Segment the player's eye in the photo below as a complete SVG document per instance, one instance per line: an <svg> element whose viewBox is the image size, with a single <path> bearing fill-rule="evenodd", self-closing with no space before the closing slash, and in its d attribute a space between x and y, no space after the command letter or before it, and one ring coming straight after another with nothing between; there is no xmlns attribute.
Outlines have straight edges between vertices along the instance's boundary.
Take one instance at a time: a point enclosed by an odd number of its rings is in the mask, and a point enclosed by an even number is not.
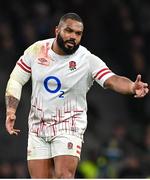
<svg viewBox="0 0 150 180"><path fill-rule="evenodd" d="M73 30L69 28L66 28L65 31L69 33L73 32Z"/></svg>
<svg viewBox="0 0 150 180"><path fill-rule="evenodd" d="M76 32L76 36L77 35L81 36L82 34L82 32L78 31L80 32Z"/></svg>

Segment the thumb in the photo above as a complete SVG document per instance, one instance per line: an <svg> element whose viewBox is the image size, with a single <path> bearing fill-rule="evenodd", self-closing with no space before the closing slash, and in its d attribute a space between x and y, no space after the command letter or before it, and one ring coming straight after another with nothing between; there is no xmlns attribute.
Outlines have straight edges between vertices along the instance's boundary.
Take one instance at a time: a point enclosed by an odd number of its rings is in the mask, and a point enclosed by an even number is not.
<svg viewBox="0 0 150 180"><path fill-rule="evenodd" d="M142 75L138 74L135 82L136 83L141 81L141 76Z"/></svg>
<svg viewBox="0 0 150 180"><path fill-rule="evenodd" d="M10 117L13 121L14 120L16 119L16 115L15 114L11 114Z"/></svg>
<svg viewBox="0 0 150 180"><path fill-rule="evenodd" d="M6 120L10 122L11 121L17 120L16 119L16 115L14 114L11 114L7 115L7 116Z"/></svg>

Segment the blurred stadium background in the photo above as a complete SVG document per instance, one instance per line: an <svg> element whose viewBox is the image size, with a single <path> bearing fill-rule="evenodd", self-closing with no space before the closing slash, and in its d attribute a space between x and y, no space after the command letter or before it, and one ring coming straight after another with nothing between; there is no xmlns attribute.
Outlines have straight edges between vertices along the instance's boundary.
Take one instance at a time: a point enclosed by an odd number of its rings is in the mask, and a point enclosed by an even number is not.
<svg viewBox="0 0 150 180"><path fill-rule="evenodd" d="M85 25L85 31L82 41L82 45L86 46L90 51L97 55L106 62L109 67L117 74L124 75L134 80L137 74L141 72L143 80L150 83L150 0L94 0L90 1L84 0L32 0L28 1L22 0L6 0L0 2L0 80L1 84L0 97L0 174L0 178L28 178L29 176L27 169L26 162L27 128L27 120L30 104L31 82L25 85L17 113L16 127L20 128L22 133L17 137L12 137L7 134L5 128L5 102L4 97L7 80L11 71L19 57L27 47L37 40L48 38L54 36L54 29L57 24L59 19L64 13L71 12L77 12L82 18ZM84 142L80 164L75 178L146 178L150 177L150 97L149 95L143 99L135 99L129 96L123 96L108 90L104 90L95 83L88 95L88 128L85 134Z"/></svg>

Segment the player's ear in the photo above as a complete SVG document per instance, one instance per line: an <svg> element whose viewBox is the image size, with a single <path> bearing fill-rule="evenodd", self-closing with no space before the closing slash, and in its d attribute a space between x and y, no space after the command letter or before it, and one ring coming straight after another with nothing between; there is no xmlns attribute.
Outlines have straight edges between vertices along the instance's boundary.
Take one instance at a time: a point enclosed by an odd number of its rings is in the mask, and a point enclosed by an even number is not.
<svg viewBox="0 0 150 180"><path fill-rule="evenodd" d="M58 31L58 26L56 26L55 29L55 35L57 35L59 30Z"/></svg>

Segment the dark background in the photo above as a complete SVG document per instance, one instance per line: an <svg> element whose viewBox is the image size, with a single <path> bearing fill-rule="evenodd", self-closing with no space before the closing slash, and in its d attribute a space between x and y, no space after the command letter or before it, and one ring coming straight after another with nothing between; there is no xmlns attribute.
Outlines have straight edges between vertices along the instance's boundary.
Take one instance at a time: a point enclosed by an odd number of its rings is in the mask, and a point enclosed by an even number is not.
<svg viewBox="0 0 150 180"><path fill-rule="evenodd" d="M21 134L17 137L9 136L5 129L5 89L10 74L16 62L26 48L33 43L38 40L54 37L54 31L59 19L64 13L71 12L75 12L79 14L84 21L85 29L82 41L82 45L86 46L91 52L98 56L117 74L126 76L134 81L139 72L145 82L150 82L150 10L150 0L93 0L88 2L87 0L29 0L6 0L0 2L0 84L1 88L0 93L0 178L29 178L26 163L27 129L27 119L30 106L31 82L24 86L21 101L17 113L16 127L21 129ZM76 174L76 178L121 178L125 177L130 178L146 178L150 177L150 112L150 96L148 95L142 99L135 99L131 96L124 96L111 91L103 89L95 83L87 97L88 101L88 128L85 134L85 141L82 152L81 161Z"/></svg>

